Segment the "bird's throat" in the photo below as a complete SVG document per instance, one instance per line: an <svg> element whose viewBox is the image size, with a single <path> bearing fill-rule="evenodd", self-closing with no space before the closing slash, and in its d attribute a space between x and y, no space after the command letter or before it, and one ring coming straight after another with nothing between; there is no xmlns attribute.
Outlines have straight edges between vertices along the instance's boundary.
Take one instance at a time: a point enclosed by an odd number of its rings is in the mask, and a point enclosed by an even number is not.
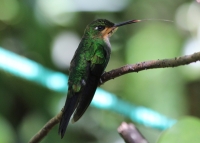
<svg viewBox="0 0 200 143"><path fill-rule="evenodd" d="M115 27L110 27L112 28L106 28L103 32L102 30L102 35L103 39L109 48L111 48L111 45L109 39L117 30L119 28Z"/></svg>
<svg viewBox="0 0 200 143"><path fill-rule="evenodd" d="M106 37L103 39L107 46L111 49L111 46L108 35L107 37Z"/></svg>

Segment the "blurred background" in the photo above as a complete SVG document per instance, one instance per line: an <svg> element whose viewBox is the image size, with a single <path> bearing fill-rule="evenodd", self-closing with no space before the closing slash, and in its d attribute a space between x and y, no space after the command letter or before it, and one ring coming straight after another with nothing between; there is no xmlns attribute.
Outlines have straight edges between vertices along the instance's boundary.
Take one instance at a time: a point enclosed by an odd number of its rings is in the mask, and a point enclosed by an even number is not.
<svg viewBox="0 0 200 143"><path fill-rule="evenodd" d="M0 47L26 58L34 61L49 69L67 74L70 61L80 41L87 24L98 18L105 18L115 23L133 19L165 19L174 21L175 22L153 21L148 21L120 27L118 30L110 39L112 47L112 55L106 71L126 65L149 60L154 60L175 57L194 53L200 50L200 5L197 1L185 0L170 0L166 1L162 0L99 0L95 1L91 0L76 0L72 1L68 0L0 0ZM191 115L200 117L200 109L199 105L200 99L200 62L185 66L174 68L147 70L137 73L128 74L107 82L101 87L107 91L116 94L118 98L128 101L133 104L150 108L172 119L178 119L186 115ZM41 85L13 75L0 67L0 143L25 143L51 118L59 112L64 104L66 93L61 92L57 92ZM82 142L89 143L123 143L116 130L122 121L132 122L129 119L120 114L111 111L107 111L90 107L82 118L75 124L70 124L66 133L65 137L61 140L58 134L58 125L52 129L47 137L41 143L65 142L78 143ZM150 143L154 143L162 132L156 129L150 128L137 124L137 126Z"/></svg>

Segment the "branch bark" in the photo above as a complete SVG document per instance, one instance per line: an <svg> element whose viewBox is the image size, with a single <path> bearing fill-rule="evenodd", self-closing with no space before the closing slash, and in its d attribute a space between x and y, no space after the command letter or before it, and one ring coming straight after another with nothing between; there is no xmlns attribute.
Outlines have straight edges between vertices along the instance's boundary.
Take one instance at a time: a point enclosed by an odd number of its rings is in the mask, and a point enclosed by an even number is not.
<svg viewBox="0 0 200 143"><path fill-rule="evenodd" d="M37 143L41 141L48 133L55 125L59 123L62 116L62 112L61 110L58 114L51 119L43 126L41 130L37 131L39 132L37 133L30 139L29 143Z"/></svg>
<svg viewBox="0 0 200 143"><path fill-rule="evenodd" d="M146 61L130 65L126 65L122 67L104 73L101 77L101 79L99 85L100 85L110 80L128 73L134 72L138 72L144 70L158 68L176 67L189 64L195 62L200 61L200 52L195 53L190 55L186 55L181 57L176 57L172 59L167 59ZM62 114L62 110L60 113L47 122L45 126L34 136L33 136L29 142L30 143L37 143L48 134L48 132L60 121Z"/></svg>
<svg viewBox="0 0 200 143"><path fill-rule="evenodd" d="M129 124L125 122L121 122L123 123L118 127L118 133L119 133L126 143L148 143L148 141L146 140L135 126L135 125L131 123Z"/></svg>
<svg viewBox="0 0 200 143"><path fill-rule="evenodd" d="M122 67L112 70L108 72L106 72L101 76L101 80L100 85L110 80L128 73L135 72L137 72L149 69L159 68L163 68L172 67L172 68L180 66L189 64L195 62L200 61L200 52L198 52L190 55L186 55L181 57L177 57L170 59L166 59L146 61L134 64L128 65L126 65Z"/></svg>

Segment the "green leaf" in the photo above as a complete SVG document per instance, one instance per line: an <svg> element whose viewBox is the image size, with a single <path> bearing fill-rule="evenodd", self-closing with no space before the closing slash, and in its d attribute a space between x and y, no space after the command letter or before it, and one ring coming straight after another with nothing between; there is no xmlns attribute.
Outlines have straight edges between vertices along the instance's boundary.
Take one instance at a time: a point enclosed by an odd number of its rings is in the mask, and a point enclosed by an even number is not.
<svg viewBox="0 0 200 143"><path fill-rule="evenodd" d="M174 126L169 129L162 134L158 141L158 143L199 143L200 141L200 120L198 118L192 117L185 117L177 122Z"/></svg>

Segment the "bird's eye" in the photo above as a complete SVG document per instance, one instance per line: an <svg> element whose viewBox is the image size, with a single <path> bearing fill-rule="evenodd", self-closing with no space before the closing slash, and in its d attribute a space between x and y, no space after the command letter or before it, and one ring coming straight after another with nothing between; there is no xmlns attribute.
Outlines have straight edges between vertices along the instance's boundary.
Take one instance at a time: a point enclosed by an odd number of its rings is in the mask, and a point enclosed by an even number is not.
<svg viewBox="0 0 200 143"><path fill-rule="evenodd" d="M95 27L95 30L101 31L105 29L105 26L99 26Z"/></svg>

